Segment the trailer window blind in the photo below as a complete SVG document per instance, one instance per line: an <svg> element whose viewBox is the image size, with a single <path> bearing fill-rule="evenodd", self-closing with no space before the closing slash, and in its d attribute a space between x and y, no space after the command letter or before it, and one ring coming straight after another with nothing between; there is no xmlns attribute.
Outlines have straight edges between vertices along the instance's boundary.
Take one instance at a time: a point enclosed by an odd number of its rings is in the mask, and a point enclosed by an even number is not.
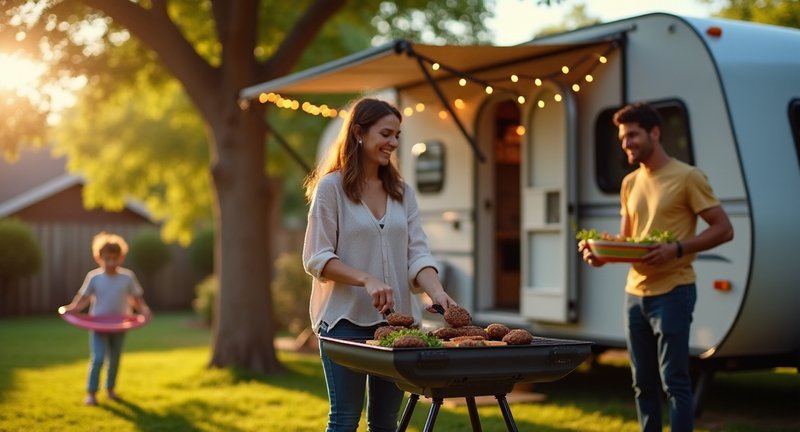
<svg viewBox="0 0 800 432"><path fill-rule="evenodd" d="M612 120L614 113L622 107L616 107L602 111L595 122L595 148L596 152L595 167L596 180L599 188L605 193L619 193L623 177L638 167L629 164L618 137L618 130ZM689 164L694 165L693 154L688 113L682 102L675 100L648 102L661 114L663 121L662 144L667 154Z"/></svg>

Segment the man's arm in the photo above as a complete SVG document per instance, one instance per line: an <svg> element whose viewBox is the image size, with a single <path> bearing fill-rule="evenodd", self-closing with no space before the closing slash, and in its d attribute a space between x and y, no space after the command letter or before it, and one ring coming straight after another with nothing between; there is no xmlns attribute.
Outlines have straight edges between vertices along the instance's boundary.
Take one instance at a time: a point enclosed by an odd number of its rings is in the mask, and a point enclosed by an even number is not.
<svg viewBox="0 0 800 432"><path fill-rule="evenodd" d="M691 239L681 242L684 254L694 253L707 250L729 241L733 239L734 231L731 223L724 209L720 206L716 206L702 211L698 214L709 226L695 237Z"/></svg>

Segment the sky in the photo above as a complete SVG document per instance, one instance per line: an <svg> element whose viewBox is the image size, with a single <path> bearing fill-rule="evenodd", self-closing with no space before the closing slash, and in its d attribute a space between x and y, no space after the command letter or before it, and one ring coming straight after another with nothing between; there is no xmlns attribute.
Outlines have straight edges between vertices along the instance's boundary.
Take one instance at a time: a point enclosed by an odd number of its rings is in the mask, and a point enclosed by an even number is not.
<svg viewBox="0 0 800 432"><path fill-rule="evenodd" d="M561 24L565 15L577 4L585 4L587 15L607 22L652 12L666 12L697 17L708 17L719 7L697 0L564 0L559 3L553 0L551 6L539 5L537 0L496 0L495 18L489 24L495 35L494 44L499 45L514 45L528 41L543 28Z"/></svg>

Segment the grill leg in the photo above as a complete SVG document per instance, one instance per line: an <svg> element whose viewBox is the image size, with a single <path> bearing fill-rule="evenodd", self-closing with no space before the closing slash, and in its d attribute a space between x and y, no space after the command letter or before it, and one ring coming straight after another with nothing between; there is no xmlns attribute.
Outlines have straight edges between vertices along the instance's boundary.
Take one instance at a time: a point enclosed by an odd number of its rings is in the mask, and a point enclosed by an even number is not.
<svg viewBox="0 0 800 432"><path fill-rule="evenodd" d="M431 407L429 411L427 419L424 427L423 432L432 432L438 412L443 402L443 398L433 398L432 401Z"/></svg>
<svg viewBox="0 0 800 432"><path fill-rule="evenodd" d="M411 393L406 405L399 426L398 424L397 432L405 432L410 422L414 408L419 398L419 395Z"/></svg>
<svg viewBox="0 0 800 432"><path fill-rule="evenodd" d="M510 408L506 399L505 395L495 395L496 399L498 400L498 404L500 405L501 411L505 420L506 425L509 432L519 432L514 421Z"/></svg>
<svg viewBox="0 0 800 432"><path fill-rule="evenodd" d="M473 432L481 432L482 430L476 404L474 397L466 397L466 403L468 410L470 418L472 428Z"/></svg>

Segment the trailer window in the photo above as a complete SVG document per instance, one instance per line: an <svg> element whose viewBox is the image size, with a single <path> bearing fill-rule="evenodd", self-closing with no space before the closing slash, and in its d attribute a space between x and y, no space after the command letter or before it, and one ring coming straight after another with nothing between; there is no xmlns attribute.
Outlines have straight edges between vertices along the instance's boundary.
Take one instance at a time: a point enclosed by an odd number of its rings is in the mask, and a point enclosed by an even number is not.
<svg viewBox="0 0 800 432"><path fill-rule="evenodd" d="M798 160L798 164L800 165L800 100L796 99L791 102L789 110L789 114L790 122Z"/></svg>
<svg viewBox="0 0 800 432"><path fill-rule="evenodd" d="M628 165L626 154L621 149L617 128L612 120L614 114L620 107L603 110L598 117L595 125L596 173L596 178L599 188L606 193L619 193L623 177L638 167ZM680 101L669 101L651 102L652 106L657 109L663 119L662 144L669 155L690 164L694 164L693 154L691 146L689 123L687 110Z"/></svg>
<svg viewBox="0 0 800 432"><path fill-rule="evenodd" d="M415 144L412 148L412 152L415 157L415 167L417 190L421 193L434 193L442 191L444 180L444 158L445 150L442 142L438 141L428 141Z"/></svg>

